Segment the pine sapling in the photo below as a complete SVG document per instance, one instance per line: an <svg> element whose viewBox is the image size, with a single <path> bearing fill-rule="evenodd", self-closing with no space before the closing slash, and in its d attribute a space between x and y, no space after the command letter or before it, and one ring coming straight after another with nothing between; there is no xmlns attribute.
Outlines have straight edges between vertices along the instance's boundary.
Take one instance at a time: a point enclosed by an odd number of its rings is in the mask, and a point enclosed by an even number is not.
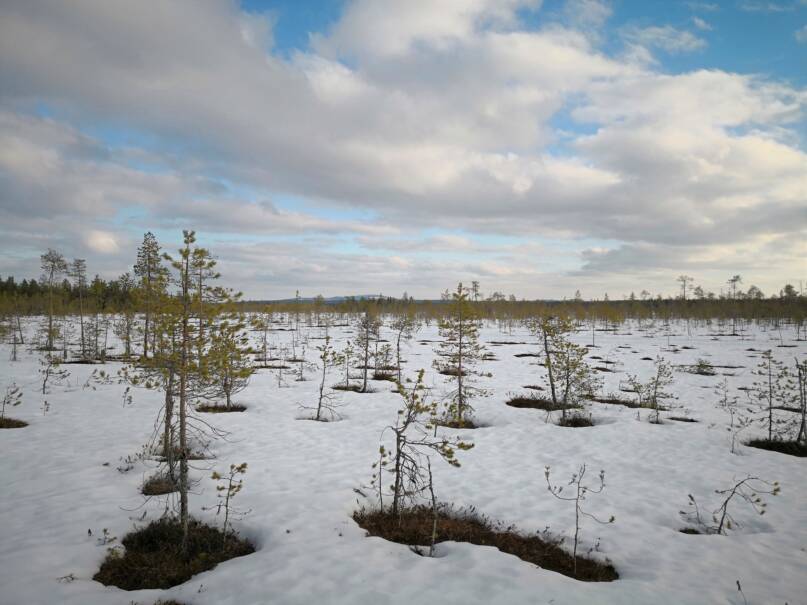
<svg viewBox="0 0 807 605"><path fill-rule="evenodd" d="M679 511L684 518L695 523L707 533L724 535L727 531L739 527L739 525L728 509L735 499L746 502L754 512L760 515L765 515L767 505L761 496L766 495L777 496L780 492L779 481L769 482L758 477L750 475L739 481L735 480L734 484L724 490L715 490L715 494L722 497L720 504L711 514L712 524L703 520L696 498L690 493L688 496L690 511Z"/></svg>
<svg viewBox="0 0 807 605"><path fill-rule="evenodd" d="M228 472L225 476L215 471L211 475L212 479L219 482L216 488L219 501L216 507L218 516L223 510L224 514L222 535L223 534L222 548L226 547L226 543L227 539L232 532L231 522L230 520L231 516L241 518L250 511L242 511L237 509L232 505L232 501L241 490L243 485L243 478L240 478L246 473L247 463L245 462L239 465L231 464Z"/></svg>
<svg viewBox="0 0 807 605"><path fill-rule="evenodd" d="M730 392L727 379L725 378L716 386L715 393L718 397L717 407L729 415L730 423L727 429L730 436L730 449L731 453L736 453L736 444L739 434L752 425L753 421L752 417L744 413L746 410L739 405L739 401L737 395L731 395Z"/></svg>
<svg viewBox="0 0 807 605"><path fill-rule="evenodd" d="M545 477L548 491L557 499L575 503L575 528L573 544L573 566L574 576L577 577L577 555L580 529L583 517L587 517L601 524L613 523L615 518L612 514L606 522L601 520L591 513L583 510L583 503L589 495L602 493L605 486L605 471L601 470L599 474L599 484L596 488L586 484L584 480L587 468L585 463L580 466L577 473L573 474L566 486L551 484L551 466L545 466ZM572 486L570 495L563 494L564 487Z"/></svg>
<svg viewBox="0 0 807 605"><path fill-rule="evenodd" d="M13 383L6 387L5 393L2 402L2 408L0 408L0 424L5 420L6 407L10 408L18 406L22 403L22 398L23 392L21 388L16 385L16 383Z"/></svg>
<svg viewBox="0 0 807 605"><path fill-rule="evenodd" d="M457 438L435 437L432 432L438 421L438 407L436 402L427 402L423 380L424 371L420 369L414 386L408 389L398 382L398 391L403 400L403 405L398 411L395 423L386 427L382 433L392 431L394 438L394 449L388 450L382 445L379 449L379 461L373 464L374 472L372 486L378 490L380 508L383 512L383 490L381 486L384 472L392 475L392 484L389 488L392 500L390 510L391 515L395 518L411 501L426 490L434 490L428 479L426 469L430 454L435 454L456 468L461 466L455 455L456 450L470 450L474 445Z"/></svg>

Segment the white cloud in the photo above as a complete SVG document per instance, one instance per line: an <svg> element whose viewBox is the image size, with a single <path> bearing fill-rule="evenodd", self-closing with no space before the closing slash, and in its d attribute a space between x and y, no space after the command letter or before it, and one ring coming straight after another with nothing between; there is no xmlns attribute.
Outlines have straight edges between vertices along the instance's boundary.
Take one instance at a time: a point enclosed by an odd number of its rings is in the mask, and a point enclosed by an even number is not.
<svg viewBox="0 0 807 605"><path fill-rule="evenodd" d="M236 4L212 2L130 3L90 0L68 7L6 2L0 12L0 220L27 234L54 232L79 255L89 229L109 234L127 268L134 246L112 227L135 210L125 224L138 228L191 226L221 236L219 255L247 285L293 291L296 281L345 291L409 279L437 292L456 277L480 276L520 292L539 294L531 252L478 243L482 235L567 239L569 252L551 262L559 266L595 240L618 241L607 250L656 251L657 268L686 260L685 247L726 252L725 264L745 262L741 245L756 238L803 238L806 162L797 131L807 99L805 90L761 78L717 71L665 74L650 65L651 51L692 52L706 43L689 32L661 26L626 31L636 62L604 54L586 27L600 26L608 16L607 3L577 2L585 21L527 27L518 21L521 8L538 10L539 2L481 0L401 3L351 2L333 29L316 37L312 50L284 59L272 54L270 22L238 12ZM111 148L78 128L96 122L141 134L146 148ZM329 209L328 218L343 208L369 213L373 221L325 219L323 213L282 210L272 199L285 194ZM771 281L798 271L797 257L759 246L759 260L780 263L765 274ZM373 251L395 250L396 260L373 254L333 252L341 238ZM609 263L581 261L615 274L630 255L611 255ZM35 102L52 107L54 119L33 118L25 114ZM426 228L462 232L463 236L421 235ZM285 235L310 239L292 244L272 240ZM413 257L415 248L434 253L432 261ZM99 239L94 245L111 258L115 251ZM489 264L456 257L477 253ZM544 281L566 289L562 276ZM444 253L454 255L452 262L433 260ZM555 120L573 122L560 133ZM234 245L231 234L240 234L245 241ZM240 185L256 193L239 195ZM574 134L581 123L589 134Z"/></svg>
<svg viewBox="0 0 807 605"><path fill-rule="evenodd" d="M630 27L624 30L623 36L629 43L648 48L657 48L671 54L677 54L691 52L704 49L707 45L705 41L688 31L677 29L669 25L664 26Z"/></svg>
<svg viewBox="0 0 807 605"><path fill-rule="evenodd" d="M702 31L712 31L713 27L706 21L699 17L695 16L691 18L696 28Z"/></svg>
<svg viewBox="0 0 807 605"><path fill-rule="evenodd" d="M119 251L119 246L113 234L108 232L93 230L87 233L85 241L88 247L95 252L102 254L113 254Z"/></svg>
<svg viewBox="0 0 807 605"><path fill-rule="evenodd" d="M807 43L807 25L805 25L794 32L794 35L795 38L798 43Z"/></svg>

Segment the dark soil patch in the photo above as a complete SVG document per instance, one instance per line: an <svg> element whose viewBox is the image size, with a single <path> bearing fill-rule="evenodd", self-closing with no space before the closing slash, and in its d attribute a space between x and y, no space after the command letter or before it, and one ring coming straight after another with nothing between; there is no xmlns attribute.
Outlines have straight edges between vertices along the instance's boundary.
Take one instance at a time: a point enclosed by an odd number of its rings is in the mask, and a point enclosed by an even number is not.
<svg viewBox="0 0 807 605"><path fill-rule="evenodd" d="M591 427L595 425L590 415L588 416L579 413L577 414L569 414L558 419L556 424L563 427L576 428Z"/></svg>
<svg viewBox="0 0 807 605"><path fill-rule="evenodd" d="M597 366L593 369L600 372L605 372L612 373L615 371L614 370L606 366Z"/></svg>
<svg viewBox="0 0 807 605"><path fill-rule="evenodd" d="M681 533L691 535L701 535L702 533L701 531L695 528L687 527L689 528L683 528L678 531Z"/></svg>
<svg viewBox="0 0 807 605"><path fill-rule="evenodd" d="M543 386L537 385L526 385L522 388L534 390L538 390L540 391L545 390Z"/></svg>
<svg viewBox="0 0 807 605"><path fill-rule="evenodd" d="M695 423L699 422L698 420L690 417L678 416L668 416L667 419L670 420L679 422L690 423Z"/></svg>
<svg viewBox="0 0 807 605"><path fill-rule="evenodd" d="M746 443L747 446L781 453L799 457L807 457L807 444L800 443L795 441L774 440L762 439L755 439Z"/></svg>
<svg viewBox="0 0 807 605"><path fill-rule="evenodd" d="M0 421L0 429L5 429L22 428L29 425L26 422L16 419L8 417L3 417Z"/></svg>
<svg viewBox="0 0 807 605"><path fill-rule="evenodd" d="M520 354L516 354L513 356L519 358L532 357L542 357L542 354L538 353L518 353Z"/></svg>
<svg viewBox="0 0 807 605"><path fill-rule="evenodd" d="M259 369L272 369L276 370L283 369L291 369L291 366L284 364L263 364L265 365L255 366Z"/></svg>
<svg viewBox="0 0 807 605"><path fill-rule="evenodd" d="M246 411L247 407L240 404L234 404L229 407L225 405L201 405L196 407L196 411L206 413L219 413L242 412Z"/></svg>
<svg viewBox="0 0 807 605"><path fill-rule="evenodd" d="M524 535L517 532L513 526L506 526L502 523L493 521L471 509L457 510L447 506L440 506L438 512L436 542L453 541L493 547L543 568L583 581L613 581L620 577L609 561L603 562L577 556L577 574L574 573L573 556L559 546L559 541L548 537L544 534ZM353 514L353 520L371 536L377 536L393 542L414 546L421 546L431 543L433 521L432 508L421 506L407 509L395 518L389 512L370 511L362 509Z"/></svg>
<svg viewBox="0 0 807 605"><path fill-rule="evenodd" d="M641 360L652 361L654 361L652 357L642 357Z"/></svg>
<svg viewBox="0 0 807 605"><path fill-rule="evenodd" d="M156 474L146 480L141 488L141 494L148 496L154 496L172 493L178 490L178 486L175 480L163 474Z"/></svg>
<svg viewBox="0 0 807 605"><path fill-rule="evenodd" d="M506 341L490 341L489 344L496 345L518 345L527 344L526 342Z"/></svg>
<svg viewBox="0 0 807 605"><path fill-rule="evenodd" d="M212 569L219 563L234 558L250 554L256 550L250 543L232 534L225 536L221 530L191 519L189 523L188 552L186 557L182 555L180 546L182 533L181 526L177 520L169 519L153 522L147 526L127 534L121 541L126 550L122 553L112 548L93 579L107 586L111 585L126 590L153 589L165 589L184 583L196 574Z"/></svg>

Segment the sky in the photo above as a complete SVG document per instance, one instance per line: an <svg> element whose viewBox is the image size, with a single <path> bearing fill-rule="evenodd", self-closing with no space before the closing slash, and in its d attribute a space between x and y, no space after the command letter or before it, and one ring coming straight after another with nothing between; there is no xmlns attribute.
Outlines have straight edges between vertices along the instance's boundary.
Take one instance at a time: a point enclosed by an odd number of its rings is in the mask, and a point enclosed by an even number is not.
<svg viewBox="0 0 807 605"><path fill-rule="evenodd" d="M676 293L680 274L717 293L735 273L769 295L807 278L807 0L311 0L38 1L4 0L0 5L0 276L38 276L40 256L48 247L87 260L88 270L109 279L130 270L144 231L152 231L169 253L179 246L183 229L191 229L218 260L224 283L255 299L383 293L431 298L461 282L479 281L484 295L497 290L520 298L621 297L631 292Z"/></svg>

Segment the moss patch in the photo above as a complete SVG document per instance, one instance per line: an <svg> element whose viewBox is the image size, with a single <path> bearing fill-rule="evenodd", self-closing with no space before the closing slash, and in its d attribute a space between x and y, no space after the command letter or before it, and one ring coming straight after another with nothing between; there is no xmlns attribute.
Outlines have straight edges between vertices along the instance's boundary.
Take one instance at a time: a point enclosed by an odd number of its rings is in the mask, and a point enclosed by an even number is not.
<svg viewBox="0 0 807 605"><path fill-rule="evenodd" d="M105 585L113 585L125 590L154 589L165 589L184 583L196 574L212 569L219 563L255 552L254 546L233 534L226 536L218 529L190 519L187 554L183 556L180 545L182 534L181 524L176 519L164 519L127 534L121 541L126 550L122 553L117 549L111 549L93 579Z"/></svg>
<svg viewBox="0 0 807 605"><path fill-rule="evenodd" d="M508 526L491 520L472 509L457 510L443 504L438 510L436 542L453 541L493 547L543 568L583 581L612 581L618 579L619 575L610 563L577 556L577 574L574 573L574 561L572 555L560 547L560 541L551 539L545 534L521 535L512 525ZM359 510L353 514L353 519L372 536L378 536L393 542L415 546L430 545L433 525L433 515L430 507L420 506L406 509L394 518L389 511Z"/></svg>

